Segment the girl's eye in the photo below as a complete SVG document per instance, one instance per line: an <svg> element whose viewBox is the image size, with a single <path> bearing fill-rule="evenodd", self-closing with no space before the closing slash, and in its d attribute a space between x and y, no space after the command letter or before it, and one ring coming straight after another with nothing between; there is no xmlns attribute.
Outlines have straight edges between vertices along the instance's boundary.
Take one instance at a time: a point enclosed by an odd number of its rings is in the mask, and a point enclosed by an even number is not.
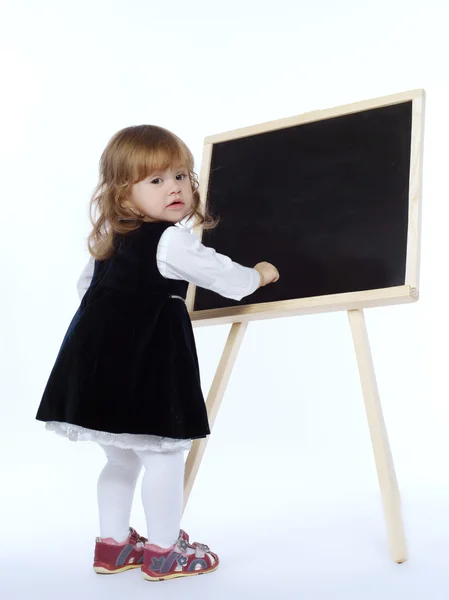
<svg viewBox="0 0 449 600"><path fill-rule="evenodd" d="M162 181L161 178L155 178L150 182L153 184L158 184Z"/></svg>
<svg viewBox="0 0 449 600"><path fill-rule="evenodd" d="M185 179L187 175L184 173L179 173L176 177L177 180L183 180Z"/></svg>

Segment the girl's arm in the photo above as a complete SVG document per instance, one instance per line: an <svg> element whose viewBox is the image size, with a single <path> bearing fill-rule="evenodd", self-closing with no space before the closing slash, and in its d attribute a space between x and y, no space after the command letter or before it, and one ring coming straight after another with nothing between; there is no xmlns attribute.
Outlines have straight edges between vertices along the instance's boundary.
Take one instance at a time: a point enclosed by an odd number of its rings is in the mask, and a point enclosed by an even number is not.
<svg viewBox="0 0 449 600"><path fill-rule="evenodd" d="M233 261L227 256L217 253L214 249L204 246L198 236L191 234L187 228L173 226L165 230L159 242L157 253L157 262L159 270L164 277L171 279L184 280L217 293L225 297L239 301L244 297L253 293L262 283L260 274L256 269L245 267Z"/></svg>
<svg viewBox="0 0 449 600"><path fill-rule="evenodd" d="M88 262L82 272L78 280L77 284L77 288L80 299L81 300L89 287L93 276L94 271L95 261L91 255Z"/></svg>

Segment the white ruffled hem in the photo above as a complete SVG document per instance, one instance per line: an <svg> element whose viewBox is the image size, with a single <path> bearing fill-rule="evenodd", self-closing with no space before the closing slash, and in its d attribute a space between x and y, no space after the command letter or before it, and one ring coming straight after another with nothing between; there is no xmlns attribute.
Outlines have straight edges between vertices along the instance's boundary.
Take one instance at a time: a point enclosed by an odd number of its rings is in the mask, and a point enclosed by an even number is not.
<svg viewBox="0 0 449 600"><path fill-rule="evenodd" d="M71 441L93 441L103 445L112 445L123 449L144 450L151 450L155 452L168 452L182 450L189 451L192 445L192 440L188 439L177 439L152 435L136 434L118 434L88 429L77 425L61 422L46 422L46 429L54 432L69 439Z"/></svg>

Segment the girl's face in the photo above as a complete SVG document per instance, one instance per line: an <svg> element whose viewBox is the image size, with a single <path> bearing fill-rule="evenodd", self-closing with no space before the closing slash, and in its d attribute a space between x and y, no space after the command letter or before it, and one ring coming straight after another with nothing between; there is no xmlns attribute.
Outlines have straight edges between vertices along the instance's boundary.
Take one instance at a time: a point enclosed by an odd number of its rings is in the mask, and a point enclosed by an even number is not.
<svg viewBox="0 0 449 600"><path fill-rule="evenodd" d="M157 221L179 222L189 214L192 206L193 198L192 188L188 169L180 168L170 168L165 171L155 172L143 180L133 185L131 189L130 205L152 220Z"/></svg>

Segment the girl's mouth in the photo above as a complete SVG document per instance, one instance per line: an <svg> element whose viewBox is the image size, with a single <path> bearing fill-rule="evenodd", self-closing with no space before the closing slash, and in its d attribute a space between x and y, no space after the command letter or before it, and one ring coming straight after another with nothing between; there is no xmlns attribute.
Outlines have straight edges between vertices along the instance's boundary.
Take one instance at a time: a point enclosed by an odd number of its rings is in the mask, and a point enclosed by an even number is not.
<svg viewBox="0 0 449 600"><path fill-rule="evenodd" d="M175 201L169 205L168 204L168 208L180 208L184 206L184 203L181 201Z"/></svg>

